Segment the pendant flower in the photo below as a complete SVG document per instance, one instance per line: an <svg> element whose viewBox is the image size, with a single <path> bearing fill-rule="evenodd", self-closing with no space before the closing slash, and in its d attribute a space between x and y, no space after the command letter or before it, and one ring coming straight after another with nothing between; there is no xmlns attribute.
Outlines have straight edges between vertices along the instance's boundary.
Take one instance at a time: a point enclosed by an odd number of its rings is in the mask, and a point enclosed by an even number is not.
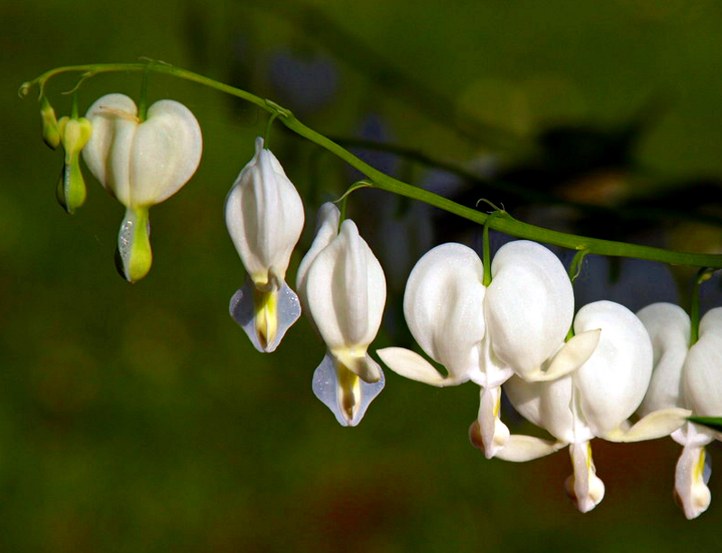
<svg viewBox="0 0 722 553"><path fill-rule="evenodd" d="M285 283L285 276L293 249L298 241L304 225L304 211L302 201L293 183L289 180L277 158L264 145L263 138L257 137L255 156L241 171L226 199L225 214L227 228L236 249L248 274L244 286L235 293L230 302L230 315L244 330L257 350L270 353L276 349L288 329L299 317L301 312L298 297Z"/></svg>
<svg viewBox="0 0 722 553"><path fill-rule="evenodd" d="M491 267L492 280L488 288L483 285L483 265L477 254L471 249L460 244L448 243L432 249L421 258L409 276L404 299L404 314L412 335L427 355L445 367L447 375L442 375L418 353L402 348L386 348L378 351L379 356L391 369L405 377L436 386L456 385L470 380L481 387L479 417L472 427L472 437L490 459L505 446L510 433L499 417L502 384L515 374L528 381L550 380L568 373L589 357L597 343L598 331L584 333L565 343L573 314L573 295L570 282L560 261L551 251L535 243L521 240L509 243L498 250Z"/></svg>
<svg viewBox="0 0 722 553"><path fill-rule="evenodd" d="M642 415L658 410L676 407L689 408L695 416L722 416L722 308L711 309L700 321L698 342L690 346L691 323L688 314L679 306L667 303L656 303L639 310L638 315L650 334L654 351L654 369L649 389L639 410ZM722 439L722 435L704 426L686 422L681 428L671 433L671 438L684 447L675 471L675 495L688 519L696 518L707 509L711 501L711 494L707 485L711 472L711 465L704 447L716 439Z"/></svg>
<svg viewBox="0 0 722 553"><path fill-rule="evenodd" d="M56 129L58 142L62 145L64 152L64 165L56 189L57 200L66 211L71 214L86 201L86 187L80 166L80 153L90 140L93 133L92 123L86 117L74 118L65 116L58 121ZM55 138L50 128L46 133L44 124L44 137L46 137L46 143L52 145Z"/></svg>
<svg viewBox="0 0 722 553"><path fill-rule="evenodd" d="M327 353L313 374L313 392L334 414L342 426L355 426L361 421L370 403L384 388L384 376L380 367L367 352L379 329L386 299L386 283L382 267L367 244L360 236L354 222L347 219L339 226L340 213L333 204L327 203L320 207L317 233L310 249L299 266L297 277L297 287L304 306L327 347Z"/></svg>
<svg viewBox="0 0 722 553"><path fill-rule="evenodd" d="M107 191L127 208L118 237L117 257L120 273L130 282L135 282L146 276L153 262L150 241L149 209L173 195L192 177L200 162L202 150L202 137L199 124L191 112L184 105L172 100L160 100L149 107L144 121L139 120L137 108L133 100L123 94L109 94L98 99L89 109L86 116L92 125L93 134L82 152L86 165Z"/></svg>
<svg viewBox="0 0 722 553"><path fill-rule="evenodd" d="M574 332L579 334L593 330L600 330L598 344L591 355L574 372L551 382L529 382L515 376L505 384L505 390L512 404L525 418L548 431L558 442L550 450L569 444L574 473L567 481L567 490L581 512L590 511L603 499L604 485L597 476L591 453L590 441L595 437L601 437L610 441L627 442L657 438L668 434L681 426L689 412L681 409L670 409L652 412L632 426L628 421L643 399L651 377L653 357L650 339L641 321L624 306L608 301L597 301L581 308L574 319ZM526 461L553 451L542 452L548 442L528 436L512 436L504 449L499 452L498 457L512 461Z"/></svg>

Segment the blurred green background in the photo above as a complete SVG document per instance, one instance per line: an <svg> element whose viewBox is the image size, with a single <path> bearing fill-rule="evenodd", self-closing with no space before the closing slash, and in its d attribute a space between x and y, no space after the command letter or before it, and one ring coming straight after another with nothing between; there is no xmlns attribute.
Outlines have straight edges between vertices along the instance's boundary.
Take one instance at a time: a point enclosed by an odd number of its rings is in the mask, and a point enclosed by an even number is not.
<svg viewBox="0 0 722 553"><path fill-rule="evenodd" d="M201 169L179 194L152 211L154 266L147 279L131 287L114 273L113 252L122 210L87 173L89 201L74 217L66 216L53 196L62 156L42 145L37 103L17 98L17 86L47 69L60 65L157 58L273 98L325 135L387 141L475 170L522 165L537 154L539 133L551 126L586 125L603 133L625 125L649 107L654 116L628 148L601 173L605 184L591 202L609 206L610 189L636 193L677 182L720 181L722 6L713 0L612 0L608 2L426 2L399 0L277 2L123 1L6 0L0 4L2 104L0 230L0 551L76 552L475 551L716 551L722 546L722 465L712 477L713 506L696 521L687 522L670 497L678 446L669 439L632 446L593 443L598 473L607 485L607 497L591 514L579 515L561 486L571 469L566 453L523 465L484 460L465 435L478 407L478 390L471 385L437 391L387 373L387 387L355 430L342 428L310 391L311 375L324 350L305 320L293 328L276 354L260 355L228 316L226 303L245 276L222 221L224 195L253 152L253 138L265 129L266 116L217 92L162 76L151 78L150 99L173 98L191 107L203 127L205 147ZM299 252L309 245L317 203L341 193L356 177L339 163L277 127L272 136L274 151L308 201L306 231ZM693 250L720 248L719 226L665 219L635 235ZM105 92L138 93L138 75L97 76L82 87L81 110ZM435 176L420 165L377 155L370 160L414 182L431 182ZM403 329L392 317L406 269L396 267L389 324L378 338L377 346L403 341ZM73 76L52 82L47 92L59 116L68 112ZM571 180L548 190L567 199L592 185ZM387 211L370 209L363 226L371 236ZM529 212L566 229L577 220ZM472 194L505 202L504 192L473 189ZM695 214L709 208L707 198L691 193ZM384 198L358 194L353 209ZM300 252L288 272L291 284Z"/></svg>

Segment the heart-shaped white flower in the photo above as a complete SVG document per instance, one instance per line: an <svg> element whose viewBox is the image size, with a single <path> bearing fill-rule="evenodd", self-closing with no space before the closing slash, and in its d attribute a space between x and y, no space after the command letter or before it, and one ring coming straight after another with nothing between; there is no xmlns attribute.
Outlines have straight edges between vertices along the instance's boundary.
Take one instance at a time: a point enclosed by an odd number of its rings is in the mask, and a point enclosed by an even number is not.
<svg viewBox="0 0 722 553"><path fill-rule="evenodd" d="M174 194L192 177L200 162L202 151L202 137L199 124L189 109L174 100L160 100L149 107L144 121L139 120L137 108L133 100L123 94L110 94L99 98L89 109L85 117L92 123L93 134L83 150L83 157L90 171L113 196L127 208L118 239L118 252L123 274L127 280L134 282L147 275L153 258L150 247L148 211L150 207L163 201Z"/></svg>

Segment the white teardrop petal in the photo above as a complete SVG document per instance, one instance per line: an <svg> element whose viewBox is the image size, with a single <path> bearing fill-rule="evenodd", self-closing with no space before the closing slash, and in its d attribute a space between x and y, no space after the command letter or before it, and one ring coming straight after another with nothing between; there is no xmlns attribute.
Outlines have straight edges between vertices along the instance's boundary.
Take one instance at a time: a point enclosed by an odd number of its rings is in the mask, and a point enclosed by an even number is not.
<svg viewBox="0 0 722 553"><path fill-rule="evenodd" d="M483 306L485 291L483 284L483 265L477 254L471 248L455 243L448 243L433 248L419 260L409 276L404 297L404 314L411 333L424 351L432 358L446 367L452 380L458 382L465 380L471 374L479 371L480 345L485 333Z"/></svg>
<svg viewBox="0 0 722 553"><path fill-rule="evenodd" d="M601 329L599 344L590 358L573 375L574 381L581 394L581 402L583 415L598 436L618 426L632 415L643 399L650 381L653 357L649 335L640 320L624 306L610 301L598 301L582 307L575 318L574 327L576 334L595 329Z"/></svg>
<svg viewBox="0 0 722 553"><path fill-rule="evenodd" d="M382 268L366 243L359 235L356 225L350 219L342 223L341 233L325 248L319 253L307 271L305 291L310 313L324 341L331 351L352 347L366 348L375 337L381 322L386 295L385 279Z"/></svg>
<svg viewBox="0 0 722 553"><path fill-rule="evenodd" d="M637 412L643 415L665 408L685 406L682 394L682 371L688 352L690 336L690 319L686 312L677 305L666 303L654 303L640 310L637 315L649 333L653 348L653 372L647 393Z"/></svg>
<svg viewBox="0 0 722 553"><path fill-rule="evenodd" d="M83 159L91 172L103 186L120 202L128 208L131 204L130 155L138 123L137 108L133 100L122 94L108 94L95 101L87 111L86 118L91 122L93 129L90 139L82 151Z"/></svg>
<svg viewBox="0 0 722 553"><path fill-rule="evenodd" d="M564 340L572 322L574 301L571 283L561 262L550 250L533 242L522 240L505 244L495 255L491 266L492 281L487 290L484 309L488 333L496 356L510 366L522 377L536 372L543 363L554 354Z"/></svg>
<svg viewBox="0 0 722 553"><path fill-rule="evenodd" d="M722 416L722 306L708 311L700 321L698 341L690 348L684 368L684 389L689 405L697 416Z"/></svg>
<svg viewBox="0 0 722 553"><path fill-rule="evenodd" d="M315 236L310 248L301 261L297 270L296 279L296 287L305 309L308 309L307 302L307 295L306 286L308 269L321 251L337 236L338 232L340 217L340 211L333 203L327 202L320 207L318 212Z"/></svg>
<svg viewBox="0 0 722 553"><path fill-rule="evenodd" d="M190 110L178 102L171 100L161 100L148 107L146 120L138 125L130 155L131 202L135 205L152 205L162 202L174 194L192 177L200 162L202 151L202 136L198 122Z"/></svg>
<svg viewBox="0 0 722 553"><path fill-rule="evenodd" d="M259 137L256 142L256 154L240 173L227 197L225 213L227 228L246 269L258 287L271 287L280 285L276 281L284 280L292 252L300 237L304 222L304 213L302 201L295 187L286 176L278 161L269 150L263 149L263 139Z"/></svg>

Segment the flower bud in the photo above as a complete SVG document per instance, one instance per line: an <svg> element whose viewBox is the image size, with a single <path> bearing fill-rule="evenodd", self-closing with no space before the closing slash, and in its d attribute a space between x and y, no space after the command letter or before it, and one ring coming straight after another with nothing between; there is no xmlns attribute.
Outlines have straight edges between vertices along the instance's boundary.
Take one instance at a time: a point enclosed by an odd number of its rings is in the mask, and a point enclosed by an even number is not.
<svg viewBox="0 0 722 553"><path fill-rule="evenodd" d="M55 112L53 108L45 96L43 96L41 100L41 111L40 111L42 123L42 136L43 140L47 146L54 150L57 148L60 143L60 134L58 128L58 123Z"/></svg>
<svg viewBox="0 0 722 553"><path fill-rule="evenodd" d="M67 212L72 214L79 207L83 204L86 198L86 187L80 167L80 153L89 141L92 135L92 124L87 118L70 118L66 116L61 118L57 125L59 140L63 147L65 154L63 167L56 191L57 199Z"/></svg>

